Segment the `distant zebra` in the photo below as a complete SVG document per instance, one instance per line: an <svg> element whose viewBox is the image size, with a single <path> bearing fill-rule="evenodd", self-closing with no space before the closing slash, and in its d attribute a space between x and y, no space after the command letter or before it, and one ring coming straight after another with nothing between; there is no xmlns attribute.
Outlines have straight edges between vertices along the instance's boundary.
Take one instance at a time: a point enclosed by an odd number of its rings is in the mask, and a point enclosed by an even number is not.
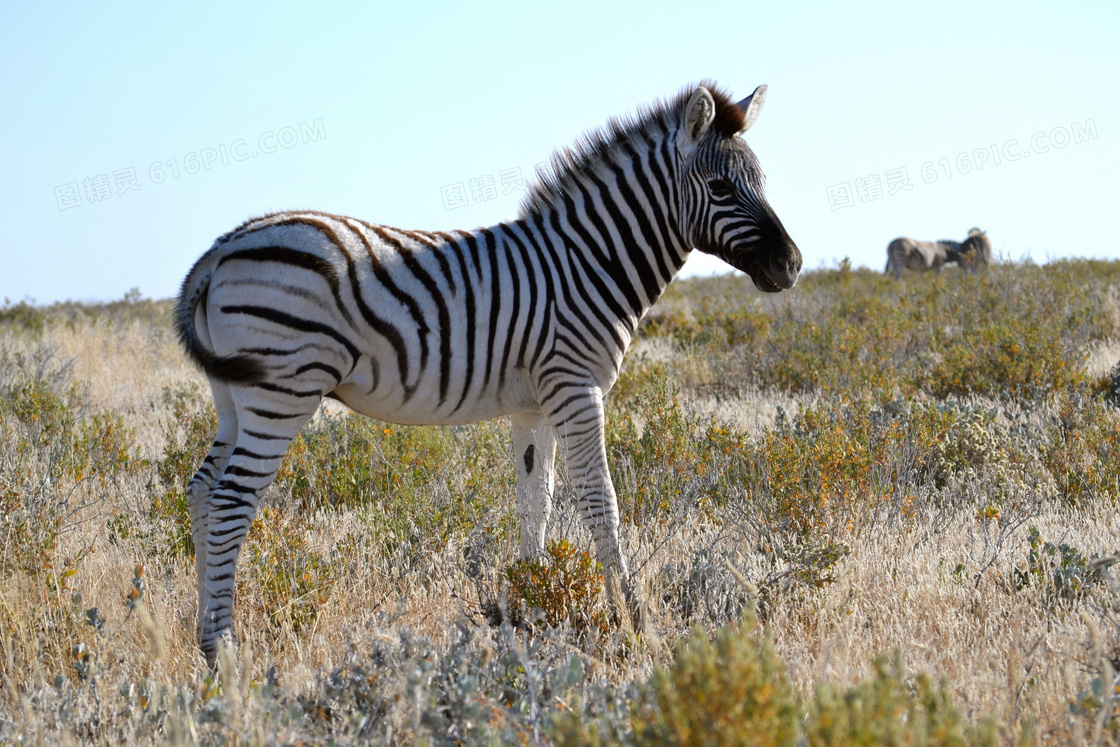
<svg viewBox="0 0 1120 747"><path fill-rule="evenodd" d="M208 375L219 417L217 439L188 488L199 589L198 639L211 663L220 637L231 629L237 556L265 488L273 481L289 443L328 395L367 416L405 424L460 424L507 415L512 419L522 557L542 554L554 483L556 444L562 447L583 520L591 532L611 586L632 602L628 572L618 538L619 515L605 452L603 398L614 382L639 321L674 278L694 246L749 274L758 290L774 293L795 286L802 264L801 254L764 197L764 177L754 154L740 135L755 121L764 100L765 85L738 103L707 82L598 131L552 157L552 171L531 188L516 220L470 231L407 231L322 212L292 211L252 219L218 239L183 281L175 317L183 347Z"/></svg>
<svg viewBox="0 0 1120 747"><path fill-rule="evenodd" d="M985 233L978 228L972 228L964 242L945 240L933 242L925 242L903 237L893 240L887 247L888 260L884 273L893 274L895 279L899 279L904 269L920 272L931 270L938 273L944 264L955 262L965 270L974 270L991 262L991 244Z"/></svg>

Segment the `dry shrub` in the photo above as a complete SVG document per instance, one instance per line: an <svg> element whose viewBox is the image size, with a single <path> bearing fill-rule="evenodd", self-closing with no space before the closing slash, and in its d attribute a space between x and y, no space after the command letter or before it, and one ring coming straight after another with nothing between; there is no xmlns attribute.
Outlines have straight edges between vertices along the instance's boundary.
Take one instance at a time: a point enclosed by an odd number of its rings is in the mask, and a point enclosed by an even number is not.
<svg viewBox="0 0 1120 747"><path fill-rule="evenodd" d="M1057 482L1058 493L1062 500L1071 505L1084 505L1099 502L1116 505L1120 496L1120 410L1080 388L1058 394L1055 416L1046 431L1047 443L1042 458L1044 465Z"/></svg>
<svg viewBox="0 0 1120 747"><path fill-rule="evenodd" d="M767 639L756 639L754 622L749 619L737 628L723 628L710 643L698 629L691 640L680 647L673 662L667 667L656 667L645 687L643 703L632 716L633 743L637 745L794 745L797 736L800 712L797 696L785 673L785 668Z"/></svg>
<svg viewBox="0 0 1120 747"><path fill-rule="evenodd" d="M156 461L156 471L162 491L153 495L150 510L151 520L164 529L163 537L172 555L189 558L194 556L193 537L186 489L190 480L201 465L217 433L217 415L213 405L202 397L200 387L194 385L164 389L163 403L170 411L170 417L165 421L163 429L165 445L162 457Z"/></svg>
<svg viewBox="0 0 1120 747"><path fill-rule="evenodd" d="M510 565L505 572L511 599L516 600L516 607L509 611L514 620L528 622L540 615L546 625L553 627L567 624L582 637L592 632L605 633L609 627L603 592L604 586L601 565L588 553L562 539L546 544L545 555L539 559L519 560Z"/></svg>
<svg viewBox="0 0 1120 747"><path fill-rule="evenodd" d="M899 654L895 652L891 658L878 658L873 662L874 676L847 689L827 682L816 687L806 727L807 743L812 747L877 747L885 744L894 747L961 747L1000 744L998 728L991 718L982 718L975 724L968 723L954 704L948 684L943 680L936 686L925 672L907 679Z"/></svg>
<svg viewBox="0 0 1120 747"><path fill-rule="evenodd" d="M308 538L313 529L311 512L293 513L283 509L265 506L259 509L240 553L239 597L251 600L253 606L263 611L272 624L278 627L289 626L297 634L314 621L320 609L329 599L338 565L308 544Z"/></svg>

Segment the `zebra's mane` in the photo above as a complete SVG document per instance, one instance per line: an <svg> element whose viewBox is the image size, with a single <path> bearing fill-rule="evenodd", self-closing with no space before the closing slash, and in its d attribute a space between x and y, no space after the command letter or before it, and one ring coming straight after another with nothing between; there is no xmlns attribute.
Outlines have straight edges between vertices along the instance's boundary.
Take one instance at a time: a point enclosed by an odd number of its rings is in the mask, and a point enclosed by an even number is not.
<svg viewBox="0 0 1120 747"><path fill-rule="evenodd" d="M549 169L538 168L536 182L531 185L519 211L519 217L523 218L534 212L553 205L574 187L583 173L597 173L639 150L648 148L651 136L659 139L667 132L675 131L681 123L686 102L699 86L692 84L670 99L639 106L636 114L610 118L604 127L586 132L571 146L559 149L551 155ZM710 79L697 84L708 89L715 102L715 116L711 129L722 136L731 136L741 131L745 123L744 114L730 95Z"/></svg>

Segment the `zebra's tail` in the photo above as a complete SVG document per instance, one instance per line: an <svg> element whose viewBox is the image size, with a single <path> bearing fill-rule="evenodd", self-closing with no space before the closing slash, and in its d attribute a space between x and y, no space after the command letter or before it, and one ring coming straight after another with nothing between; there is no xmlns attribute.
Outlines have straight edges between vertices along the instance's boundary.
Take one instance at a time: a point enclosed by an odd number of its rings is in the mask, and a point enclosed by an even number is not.
<svg viewBox="0 0 1120 747"><path fill-rule="evenodd" d="M263 381L266 373L261 363L252 356L241 354L218 356L203 343L196 328L197 311L200 304L204 304L208 294L212 271L215 264L214 252L208 252L194 266L183 282L175 312L174 322L177 335L186 352L210 377L233 383L251 384Z"/></svg>

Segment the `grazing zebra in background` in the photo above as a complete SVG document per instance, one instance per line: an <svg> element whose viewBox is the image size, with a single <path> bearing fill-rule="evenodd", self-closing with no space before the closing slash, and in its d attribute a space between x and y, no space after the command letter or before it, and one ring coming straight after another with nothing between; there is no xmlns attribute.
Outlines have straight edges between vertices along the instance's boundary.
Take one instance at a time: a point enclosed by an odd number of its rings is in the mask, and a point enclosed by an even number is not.
<svg viewBox="0 0 1120 747"><path fill-rule="evenodd" d="M507 415L512 419L522 557L542 554L553 489L555 448L562 447L583 520L593 536L614 600L635 604L618 535L619 515L605 452L603 398L615 380L639 321L678 273L693 247L719 257L750 276L758 289L771 293L794 287L803 262L800 253L764 197L764 175L741 134L755 121L764 100L765 85L738 103L707 82L598 131L552 157L552 170L531 188L516 220L470 231L409 231L314 211L283 212L253 219L217 239L184 279L176 311L178 338L209 378L219 418L216 440L188 489L199 591L198 635L201 648L212 663L219 638L231 629L236 560L263 491L273 480L290 442L328 395L364 415L403 424L460 424Z"/></svg>
<svg viewBox="0 0 1120 747"><path fill-rule="evenodd" d="M973 271L991 262L991 244L985 233L978 228L972 228L964 242L945 240L933 242L925 242L903 237L891 241L887 248L888 260L884 273L893 274L895 279L899 279L904 269L920 272L932 270L938 273L944 264L954 262L964 269Z"/></svg>

